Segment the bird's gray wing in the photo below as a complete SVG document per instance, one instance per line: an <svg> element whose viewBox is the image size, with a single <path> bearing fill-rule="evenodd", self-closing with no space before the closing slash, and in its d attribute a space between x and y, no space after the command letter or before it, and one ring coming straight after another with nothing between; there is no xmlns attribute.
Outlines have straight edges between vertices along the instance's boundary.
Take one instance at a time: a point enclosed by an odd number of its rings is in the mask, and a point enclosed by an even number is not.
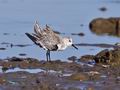
<svg viewBox="0 0 120 90"><path fill-rule="evenodd" d="M34 30L35 34L32 34L33 36L37 38L35 42L36 43L38 43L36 44L41 46L46 50L56 50L57 48L57 44L61 43L61 38L58 34L54 33L52 28L47 25L46 24L46 28L42 30L39 25L37 21L34 26Z"/></svg>
<svg viewBox="0 0 120 90"><path fill-rule="evenodd" d="M39 25L37 20L34 25L34 31L36 35L40 36L42 34L42 30Z"/></svg>
<svg viewBox="0 0 120 90"><path fill-rule="evenodd" d="M39 38L40 39L36 34L32 33L33 34L25 33L35 44L41 47L42 47L41 44L41 42L39 42Z"/></svg>
<svg viewBox="0 0 120 90"><path fill-rule="evenodd" d="M44 29L43 32L44 33L40 39L42 40L40 40L41 42L47 49L52 51L57 49L58 48L57 45L58 44L62 42L61 37L52 31L53 30Z"/></svg>

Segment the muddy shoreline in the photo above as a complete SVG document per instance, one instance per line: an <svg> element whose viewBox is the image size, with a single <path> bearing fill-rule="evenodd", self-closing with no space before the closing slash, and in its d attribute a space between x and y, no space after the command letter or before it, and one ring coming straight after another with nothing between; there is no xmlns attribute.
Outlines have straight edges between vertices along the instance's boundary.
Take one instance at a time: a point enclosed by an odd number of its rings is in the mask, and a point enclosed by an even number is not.
<svg viewBox="0 0 120 90"><path fill-rule="evenodd" d="M60 60L56 60L49 62L44 61L46 60L40 60L33 58L21 58L15 57L3 59L0 59L0 89L3 90L49 90L85 90L83 89L90 90L104 90L108 89L113 90L118 90L120 87L120 73L119 58L119 54L120 50L119 49L115 49L113 50L104 50L100 52L94 56L88 55L83 56L79 59L78 59L74 56L70 57L68 61L64 62ZM107 54L105 53L109 53L110 55L110 57L107 56L107 59L106 56ZM106 62L104 61L108 59L111 61L107 62ZM97 59L99 59L99 62L96 62ZM95 60L94 62L92 61Z"/></svg>

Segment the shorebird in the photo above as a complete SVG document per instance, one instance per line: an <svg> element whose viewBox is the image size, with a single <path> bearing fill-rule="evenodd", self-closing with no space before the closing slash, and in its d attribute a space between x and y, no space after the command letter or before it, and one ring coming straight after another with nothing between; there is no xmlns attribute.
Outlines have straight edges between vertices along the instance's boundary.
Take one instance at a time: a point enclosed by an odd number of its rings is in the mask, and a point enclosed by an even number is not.
<svg viewBox="0 0 120 90"><path fill-rule="evenodd" d="M46 27L42 29L39 25L37 21L36 21L34 25L34 32L36 33L30 33L32 34L28 33L25 33L35 44L39 46L45 50L46 50L46 57L47 61L51 61L50 55L50 51L61 51L66 49L67 47L72 46L76 49L78 49L73 43L72 38L68 37L62 37L54 32L52 28L50 26L46 25Z"/></svg>

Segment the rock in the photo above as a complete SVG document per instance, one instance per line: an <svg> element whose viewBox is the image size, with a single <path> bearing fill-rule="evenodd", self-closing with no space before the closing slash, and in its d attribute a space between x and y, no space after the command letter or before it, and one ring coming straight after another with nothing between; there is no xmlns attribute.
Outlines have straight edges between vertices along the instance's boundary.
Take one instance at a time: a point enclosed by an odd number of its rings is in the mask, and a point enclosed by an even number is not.
<svg viewBox="0 0 120 90"><path fill-rule="evenodd" d="M110 58L109 59L110 55L109 51L110 50L107 49L103 50L94 56L94 60L98 63L99 62L105 62L103 63L109 62Z"/></svg>
<svg viewBox="0 0 120 90"><path fill-rule="evenodd" d="M12 62L17 62L15 61L19 62L23 61L23 59L16 57L11 57L13 58L8 58L8 60Z"/></svg>
<svg viewBox="0 0 120 90"><path fill-rule="evenodd" d="M120 50L118 49L110 50L107 49L103 50L94 56L95 61L98 62L110 63L111 65L113 63L120 64Z"/></svg>
<svg viewBox="0 0 120 90"><path fill-rule="evenodd" d="M89 60L93 60L94 59L94 55L83 55L85 56L81 56L80 61L85 62L89 62Z"/></svg>
<svg viewBox="0 0 120 90"><path fill-rule="evenodd" d="M100 52L93 56L94 55L85 55L80 58L80 61L85 62L85 63L91 61L91 60L95 60L96 63L102 63L107 64L120 65L120 49L115 49L111 50L105 49L101 51ZM106 66L105 65L105 67L106 67Z"/></svg>
<svg viewBox="0 0 120 90"><path fill-rule="evenodd" d="M77 58L76 56L70 56L72 57L68 57L68 60L72 62L74 62L78 59Z"/></svg>
<svg viewBox="0 0 120 90"><path fill-rule="evenodd" d="M92 20L89 25L90 29L92 32L97 34L100 35L106 34L116 36L120 36L120 18L107 18L109 19L101 18L97 18L93 20Z"/></svg>

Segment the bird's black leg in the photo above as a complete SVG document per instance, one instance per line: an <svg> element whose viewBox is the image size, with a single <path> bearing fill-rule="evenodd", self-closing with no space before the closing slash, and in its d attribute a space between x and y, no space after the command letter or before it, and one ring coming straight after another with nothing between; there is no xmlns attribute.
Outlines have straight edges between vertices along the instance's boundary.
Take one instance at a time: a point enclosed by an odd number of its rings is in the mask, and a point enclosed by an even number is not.
<svg viewBox="0 0 120 90"><path fill-rule="evenodd" d="M48 53L49 61L51 61L50 54L50 50Z"/></svg>
<svg viewBox="0 0 120 90"><path fill-rule="evenodd" d="M50 50L47 50L46 55L46 57L47 61L51 61L50 54Z"/></svg>
<svg viewBox="0 0 120 90"><path fill-rule="evenodd" d="M49 60L48 55L49 57L49 51L47 49L46 55L47 63Z"/></svg>

